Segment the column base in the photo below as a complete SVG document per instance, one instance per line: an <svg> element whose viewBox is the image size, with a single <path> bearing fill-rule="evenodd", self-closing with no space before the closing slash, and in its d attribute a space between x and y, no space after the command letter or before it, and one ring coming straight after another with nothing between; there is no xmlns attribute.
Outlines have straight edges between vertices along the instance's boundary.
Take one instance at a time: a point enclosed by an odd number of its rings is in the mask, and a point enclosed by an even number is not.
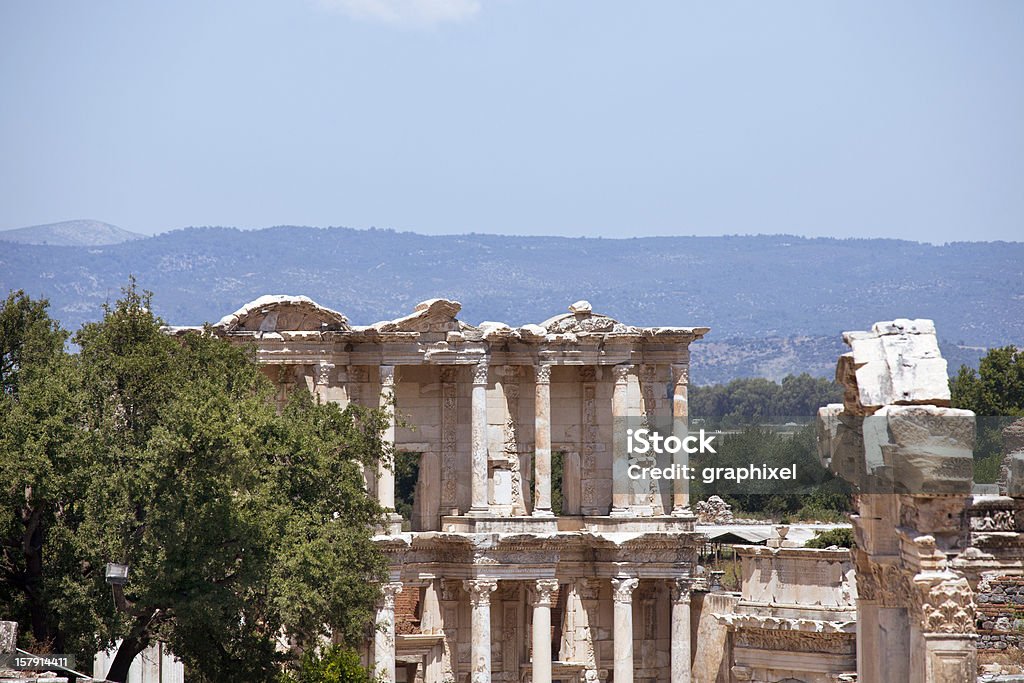
<svg viewBox="0 0 1024 683"><path fill-rule="evenodd" d="M486 516L491 516L491 512L488 507L471 507L466 513L467 516L477 517Z"/></svg>
<svg viewBox="0 0 1024 683"><path fill-rule="evenodd" d="M672 511L671 510L671 515L677 517L695 517L695 516L690 507L687 505L680 507L674 507Z"/></svg>
<svg viewBox="0 0 1024 683"><path fill-rule="evenodd" d="M544 517L549 518L555 516L552 510L548 509L534 509L531 516L536 517Z"/></svg>

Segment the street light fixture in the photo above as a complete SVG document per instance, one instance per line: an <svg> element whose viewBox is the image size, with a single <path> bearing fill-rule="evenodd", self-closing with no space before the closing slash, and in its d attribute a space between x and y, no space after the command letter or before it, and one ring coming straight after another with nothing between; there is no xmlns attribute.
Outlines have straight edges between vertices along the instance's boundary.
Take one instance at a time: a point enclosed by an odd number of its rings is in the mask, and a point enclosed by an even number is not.
<svg viewBox="0 0 1024 683"><path fill-rule="evenodd" d="M113 563L107 563L106 568L105 581L112 586L122 586L127 583L129 566L125 564Z"/></svg>

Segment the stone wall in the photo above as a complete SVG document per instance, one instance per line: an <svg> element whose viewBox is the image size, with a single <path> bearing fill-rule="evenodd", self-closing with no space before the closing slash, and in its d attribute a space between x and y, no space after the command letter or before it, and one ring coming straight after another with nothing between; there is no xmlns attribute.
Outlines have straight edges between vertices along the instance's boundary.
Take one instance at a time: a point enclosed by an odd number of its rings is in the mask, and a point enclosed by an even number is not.
<svg viewBox="0 0 1024 683"><path fill-rule="evenodd" d="M978 650L1002 651L1021 647L1024 643L1024 576L1003 576L982 582L976 595L978 627Z"/></svg>

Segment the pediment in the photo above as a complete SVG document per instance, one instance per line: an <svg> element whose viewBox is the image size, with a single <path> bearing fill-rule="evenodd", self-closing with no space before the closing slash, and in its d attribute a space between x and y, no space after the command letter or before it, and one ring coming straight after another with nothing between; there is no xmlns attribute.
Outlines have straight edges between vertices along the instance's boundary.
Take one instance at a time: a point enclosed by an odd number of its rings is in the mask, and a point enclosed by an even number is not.
<svg viewBox="0 0 1024 683"><path fill-rule="evenodd" d="M411 314L397 319L375 323L371 327L379 332L391 333L396 332L412 332L421 333L459 331L467 327L455 317L461 309L461 304L457 301L435 298L419 303Z"/></svg>
<svg viewBox="0 0 1024 683"><path fill-rule="evenodd" d="M215 326L227 332L243 332L311 331L328 330L351 330L347 318L338 312L322 306L305 296L268 295L260 297L220 320Z"/></svg>
<svg viewBox="0 0 1024 683"><path fill-rule="evenodd" d="M606 315L593 313L591 305L588 301L579 301L569 306L569 313L559 315L542 322L541 326L550 334L607 333L626 333L637 332L637 328L626 325Z"/></svg>

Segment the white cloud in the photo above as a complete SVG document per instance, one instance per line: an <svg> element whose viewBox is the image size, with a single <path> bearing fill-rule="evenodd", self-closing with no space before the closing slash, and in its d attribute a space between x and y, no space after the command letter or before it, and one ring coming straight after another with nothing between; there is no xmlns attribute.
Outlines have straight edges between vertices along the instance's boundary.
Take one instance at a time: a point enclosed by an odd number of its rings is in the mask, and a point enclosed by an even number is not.
<svg viewBox="0 0 1024 683"><path fill-rule="evenodd" d="M426 27L448 22L461 22L472 18L479 13L481 7L480 0L320 0L320 4L324 7L342 12L355 19L396 25Z"/></svg>

